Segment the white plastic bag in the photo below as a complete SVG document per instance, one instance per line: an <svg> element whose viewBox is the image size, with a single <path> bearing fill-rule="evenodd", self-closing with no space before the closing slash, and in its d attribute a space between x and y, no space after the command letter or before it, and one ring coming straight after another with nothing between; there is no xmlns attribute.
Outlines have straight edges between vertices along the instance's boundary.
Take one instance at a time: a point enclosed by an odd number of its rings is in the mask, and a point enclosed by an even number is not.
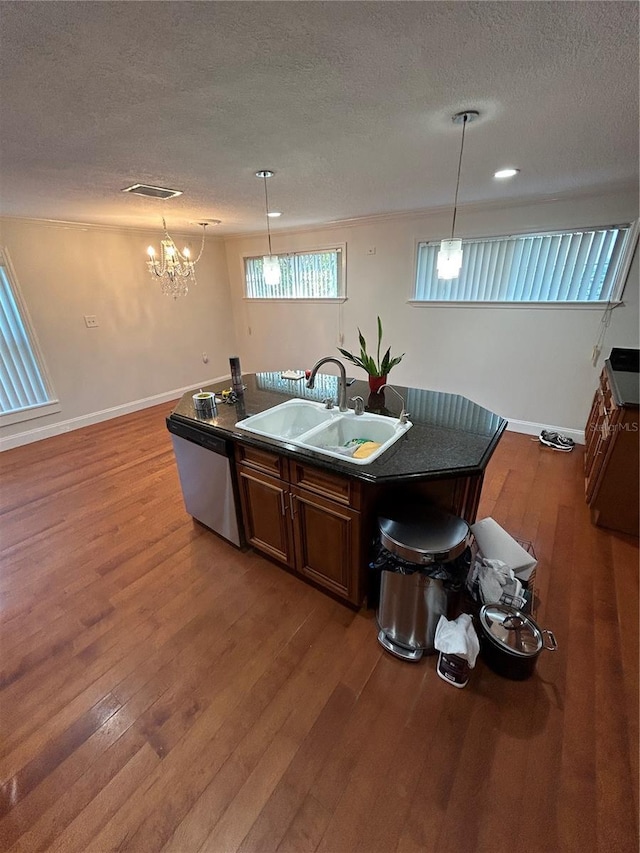
<svg viewBox="0 0 640 853"><path fill-rule="evenodd" d="M451 622L441 615L437 625L434 640L434 645L436 649L446 654L453 654L467 661L470 668L474 668L479 649L479 641L470 616L463 613Z"/></svg>

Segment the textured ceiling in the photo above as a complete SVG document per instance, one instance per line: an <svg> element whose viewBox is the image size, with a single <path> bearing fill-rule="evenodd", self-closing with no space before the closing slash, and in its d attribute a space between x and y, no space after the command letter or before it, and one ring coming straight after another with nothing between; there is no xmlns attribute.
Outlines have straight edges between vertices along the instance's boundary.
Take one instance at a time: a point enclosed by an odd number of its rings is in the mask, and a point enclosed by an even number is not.
<svg viewBox="0 0 640 853"><path fill-rule="evenodd" d="M190 223L211 217L223 220L214 233L240 233L264 229L264 189L253 172L267 166L278 173L269 182L271 207L284 212L273 228L292 228L385 213L436 208L452 204L461 132L450 117L461 109L478 108L482 117L467 129L460 192L460 204L581 192L638 184L638 4L626 2L213 2L0 2L0 214L131 227L158 227L163 213L171 229L187 230ZM165 202L122 194L120 190L136 181L184 190L184 196ZM522 170L512 181L495 181L492 172L510 164Z"/></svg>

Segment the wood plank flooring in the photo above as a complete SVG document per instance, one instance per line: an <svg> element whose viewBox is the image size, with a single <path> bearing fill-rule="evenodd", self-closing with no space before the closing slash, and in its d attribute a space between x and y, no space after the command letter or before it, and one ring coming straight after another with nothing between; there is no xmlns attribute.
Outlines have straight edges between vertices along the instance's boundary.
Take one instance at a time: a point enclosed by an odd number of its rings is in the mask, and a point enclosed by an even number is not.
<svg viewBox="0 0 640 853"><path fill-rule="evenodd" d="M434 656L414 665L395 660L378 646L373 611L354 613L252 552L242 553L190 519L184 511L170 441L163 421L170 407L161 406L0 454L0 848L5 851L228 853L380 853L638 851L638 542L591 526L583 497L582 447L569 454L556 453L525 436L506 433L488 467L479 517L491 515L515 536L532 541L539 556L537 621L557 634L559 651L540 655L535 675L524 683L501 679L479 662L466 689L456 691L436 676Z"/></svg>

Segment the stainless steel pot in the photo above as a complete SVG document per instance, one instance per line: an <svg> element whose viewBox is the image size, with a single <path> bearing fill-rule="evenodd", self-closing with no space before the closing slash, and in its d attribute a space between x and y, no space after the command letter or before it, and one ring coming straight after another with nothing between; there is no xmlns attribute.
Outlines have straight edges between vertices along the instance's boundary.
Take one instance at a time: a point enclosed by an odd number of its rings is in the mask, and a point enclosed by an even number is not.
<svg viewBox="0 0 640 853"><path fill-rule="evenodd" d="M511 679L520 680L528 678L534 671L538 657L544 648L554 652L557 648L557 642L551 630L540 628L530 616L521 611L503 604L492 604L482 606L479 616L479 631L481 655L487 664L497 673Z"/></svg>

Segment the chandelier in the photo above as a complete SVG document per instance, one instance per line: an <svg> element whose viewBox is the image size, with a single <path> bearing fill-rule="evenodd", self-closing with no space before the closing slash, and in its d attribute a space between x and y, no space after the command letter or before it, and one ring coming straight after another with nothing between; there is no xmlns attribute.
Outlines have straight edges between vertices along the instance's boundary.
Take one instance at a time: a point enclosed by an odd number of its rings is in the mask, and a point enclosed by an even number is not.
<svg viewBox="0 0 640 853"><path fill-rule="evenodd" d="M458 276L462 265L463 252L461 239L454 239L458 194L462 161L464 145L465 129L467 124L478 118L479 112L475 110L468 110L455 114L451 120L456 124L462 124L462 135L455 194L451 236L450 240L442 240L437 259L437 270L439 279L450 280Z"/></svg>
<svg viewBox="0 0 640 853"><path fill-rule="evenodd" d="M160 255L158 259L153 246L149 246L147 250L148 256L147 267L152 277L160 280L162 293L171 296L176 300L178 296L187 295L189 280L196 284L195 267L201 257L204 249L205 231L208 222L197 223L202 226L202 240L199 252L196 258L192 259L190 251L186 246L180 253L169 233L163 216L162 222L165 236L160 245Z"/></svg>
<svg viewBox="0 0 640 853"><path fill-rule="evenodd" d="M265 204L269 254L263 257L263 276L265 284L272 287L277 286L281 280L281 273L278 255L274 256L272 252L270 226L270 214L267 186L267 178L271 177L275 174L272 170L264 169L256 172L256 177L262 178L264 182Z"/></svg>

